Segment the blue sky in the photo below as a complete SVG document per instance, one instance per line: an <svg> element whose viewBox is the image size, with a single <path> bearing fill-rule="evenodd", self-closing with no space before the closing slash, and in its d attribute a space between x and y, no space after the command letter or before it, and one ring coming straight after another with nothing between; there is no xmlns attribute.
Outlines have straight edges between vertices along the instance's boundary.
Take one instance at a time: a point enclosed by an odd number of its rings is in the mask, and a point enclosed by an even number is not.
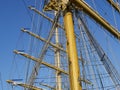
<svg viewBox="0 0 120 90"><path fill-rule="evenodd" d="M10 68L12 64L11 63L13 62L11 62L13 58L13 50L15 49L19 34L20 34L20 31L21 27L28 27L30 18L29 17L27 13L23 3L22 0L0 0L0 72L2 76L2 78L4 90L8 90L4 87L7 87L5 81L9 78ZM2 90L1 87L0 85L0 90Z"/></svg>

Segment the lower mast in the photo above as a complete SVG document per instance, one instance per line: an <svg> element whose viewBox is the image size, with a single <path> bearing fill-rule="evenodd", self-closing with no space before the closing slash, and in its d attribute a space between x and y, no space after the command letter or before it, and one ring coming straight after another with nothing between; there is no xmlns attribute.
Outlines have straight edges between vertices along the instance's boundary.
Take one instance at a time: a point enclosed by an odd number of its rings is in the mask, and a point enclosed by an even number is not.
<svg viewBox="0 0 120 90"><path fill-rule="evenodd" d="M80 80L80 73L78 60L78 56L77 52L76 43L75 37L74 34L75 36L74 32L74 28L72 16L72 12L68 9L66 9L65 12L64 19L64 23L66 35L67 41L67 48L69 63L69 72L70 86L70 90L82 90L82 88Z"/></svg>

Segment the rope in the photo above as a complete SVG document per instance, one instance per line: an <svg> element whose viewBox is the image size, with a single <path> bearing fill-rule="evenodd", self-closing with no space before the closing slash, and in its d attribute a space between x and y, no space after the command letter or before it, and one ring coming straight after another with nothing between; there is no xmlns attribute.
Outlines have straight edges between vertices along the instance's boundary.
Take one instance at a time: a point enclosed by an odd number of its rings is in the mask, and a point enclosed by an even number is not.
<svg viewBox="0 0 120 90"><path fill-rule="evenodd" d="M3 90L3 87L2 76L0 72L0 78L1 86L1 90Z"/></svg>
<svg viewBox="0 0 120 90"><path fill-rule="evenodd" d="M16 54L14 54L13 57L12 62L12 66L11 64L10 70L11 72L9 74L9 78L13 78L12 77L13 72L17 74L17 76L20 76L19 72L20 72L18 68L18 66L16 62L19 62L17 61L16 60ZM20 34L15 47L16 48L18 49L18 46L22 44L19 43L23 43L23 39L24 41L23 37L23 33L20 33ZM24 44L22 47L21 45L21 50L25 49L24 48ZM21 42L21 40L22 40L22 41ZM19 50L20 50L20 49L19 48Z"/></svg>
<svg viewBox="0 0 120 90"><path fill-rule="evenodd" d="M26 66L26 72L25 76L26 74L25 79L25 83L27 83L28 78L30 69L31 61L31 60L26 61L28 62ZM31 35L29 41L29 47L28 51L30 55L32 54L34 43L33 44L34 40L34 39ZM31 18L31 31L34 32L35 31L35 27L34 29L35 25L34 22L35 18L35 14L34 12ZM34 2L36 7L36 0ZM26 89L27 88L23 89L26 90ZM27 7L27 6L26 5L26 7Z"/></svg>
<svg viewBox="0 0 120 90"><path fill-rule="evenodd" d="M115 12L114 8L113 8L111 4L112 10L112 11L114 19L115 27L118 28L116 19ZM118 30L118 29L117 28L117 30Z"/></svg>
<svg viewBox="0 0 120 90"><path fill-rule="evenodd" d="M98 11L95 3L95 0L92 0L93 5L96 11Z"/></svg>
<svg viewBox="0 0 120 90"><path fill-rule="evenodd" d="M29 10L28 11L27 2L26 4L25 0L22 0L22 1L27 12L30 18L31 21L32 19L32 17Z"/></svg>

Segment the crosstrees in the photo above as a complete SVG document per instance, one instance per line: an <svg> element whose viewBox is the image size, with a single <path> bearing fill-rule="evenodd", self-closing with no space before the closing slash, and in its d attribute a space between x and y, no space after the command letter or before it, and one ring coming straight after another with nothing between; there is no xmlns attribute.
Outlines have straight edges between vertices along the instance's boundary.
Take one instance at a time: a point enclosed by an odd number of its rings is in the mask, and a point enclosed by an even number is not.
<svg viewBox="0 0 120 90"><path fill-rule="evenodd" d="M59 68L57 68L57 67L50 64L46 62L42 62L44 61L40 62L42 61L38 58L34 58L36 57L31 56L28 54L21 52L20 52L16 50L14 50L14 53L19 54L27 58L36 62L37 63L43 64L44 65L48 67L58 71L60 73L61 72L68 75L68 72L65 71Z"/></svg>
<svg viewBox="0 0 120 90"><path fill-rule="evenodd" d="M47 42L48 42L50 46L55 47L53 48L58 49L66 53L68 52L63 48L51 42L49 42L44 38L40 36L38 36L38 35L27 30L23 28L20 30L22 31L29 34L30 35L46 43ZM85 63L83 59L80 58L82 57L78 57L78 58L81 62Z"/></svg>

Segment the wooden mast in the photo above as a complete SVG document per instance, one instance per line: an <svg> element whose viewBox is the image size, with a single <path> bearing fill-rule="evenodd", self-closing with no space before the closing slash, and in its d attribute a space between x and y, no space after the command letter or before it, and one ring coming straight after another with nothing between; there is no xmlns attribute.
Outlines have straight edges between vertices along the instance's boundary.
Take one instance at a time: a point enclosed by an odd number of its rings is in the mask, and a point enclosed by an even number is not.
<svg viewBox="0 0 120 90"><path fill-rule="evenodd" d="M62 90L61 76L61 73L58 71L56 71L56 81L57 85L56 83L57 87L56 85L56 90ZM60 62L61 64L60 57L60 50L58 49L56 49L55 54L55 63L56 67L60 68ZM56 45L59 46L59 42L58 29L56 27Z"/></svg>
<svg viewBox="0 0 120 90"><path fill-rule="evenodd" d="M62 81L61 77L61 73L58 71L56 71L56 90L62 90L62 82L60 81ZM55 49L55 63L56 67L60 68L61 61L60 60L60 50L59 49ZM56 44L59 48L59 35L58 28L56 28L55 33L55 38ZM55 14L56 16L56 11Z"/></svg>

